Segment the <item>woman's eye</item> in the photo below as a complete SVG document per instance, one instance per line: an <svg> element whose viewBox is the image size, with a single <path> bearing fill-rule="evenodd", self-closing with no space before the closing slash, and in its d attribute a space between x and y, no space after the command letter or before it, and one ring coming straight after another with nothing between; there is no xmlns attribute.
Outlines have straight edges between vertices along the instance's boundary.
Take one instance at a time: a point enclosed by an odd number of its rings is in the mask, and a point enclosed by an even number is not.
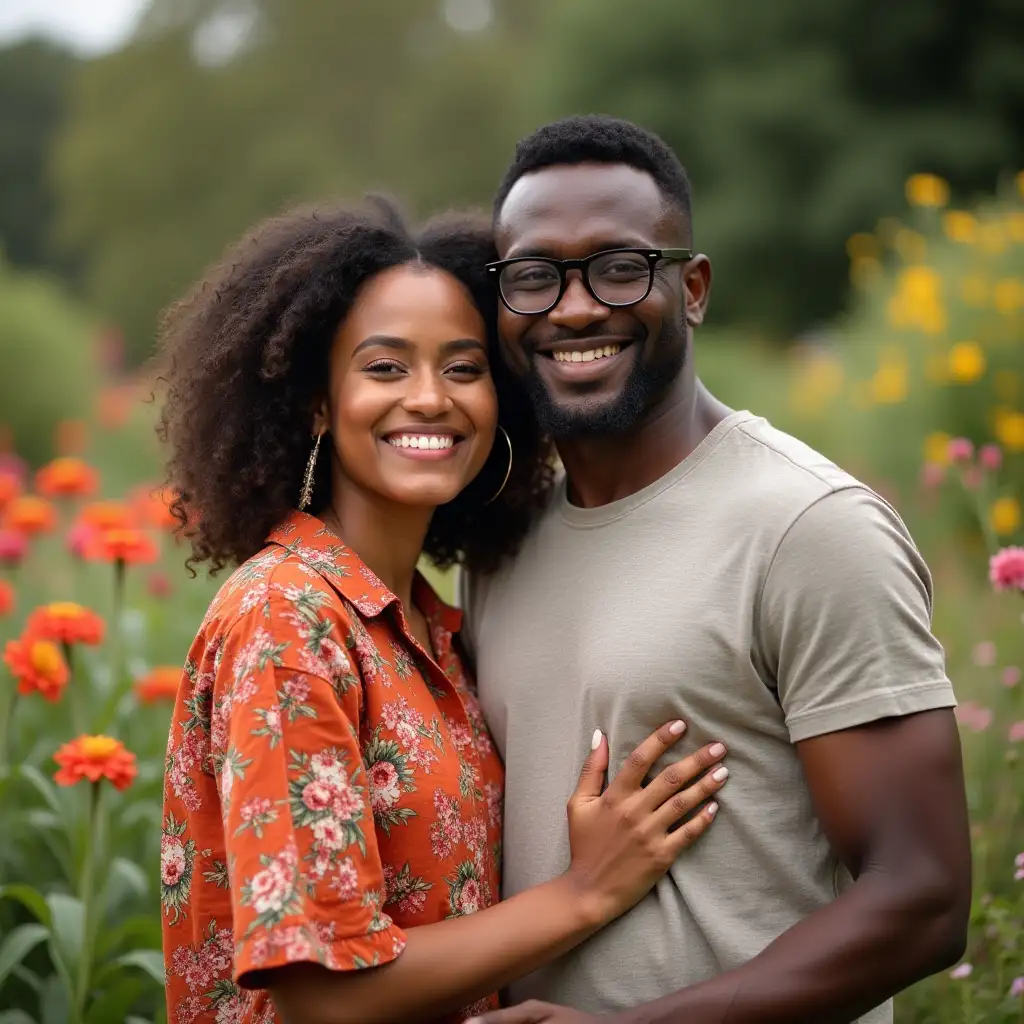
<svg viewBox="0 0 1024 1024"><path fill-rule="evenodd" d="M481 376L487 371L478 364L471 362L453 364L448 368L447 372L451 374Z"/></svg>
<svg viewBox="0 0 1024 1024"><path fill-rule="evenodd" d="M403 368L401 364L387 360L379 360L371 363L365 367L365 371L380 374L392 375L402 372Z"/></svg>

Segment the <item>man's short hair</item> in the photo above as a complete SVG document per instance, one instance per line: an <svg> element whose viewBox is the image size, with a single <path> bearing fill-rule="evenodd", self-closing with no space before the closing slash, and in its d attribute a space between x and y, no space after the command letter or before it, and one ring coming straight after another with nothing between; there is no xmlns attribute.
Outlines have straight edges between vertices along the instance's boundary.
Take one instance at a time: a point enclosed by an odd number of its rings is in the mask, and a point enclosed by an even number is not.
<svg viewBox="0 0 1024 1024"><path fill-rule="evenodd" d="M623 164L648 173L659 187L667 201L683 215L689 233L691 221L691 190L686 171L672 149L657 135L631 122L604 115L578 115L565 118L540 127L517 144L513 162L505 172L494 200L493 213L495 224L499 220L502 207L513 186L523 175L553 166L593 163Z"/></svg>

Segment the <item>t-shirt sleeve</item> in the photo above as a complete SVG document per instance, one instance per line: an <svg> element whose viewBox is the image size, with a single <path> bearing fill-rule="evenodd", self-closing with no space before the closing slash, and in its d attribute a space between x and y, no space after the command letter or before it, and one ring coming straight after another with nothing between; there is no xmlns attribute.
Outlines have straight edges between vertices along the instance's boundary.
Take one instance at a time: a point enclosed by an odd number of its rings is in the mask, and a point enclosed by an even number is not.
<svg viewBox="0 0 1024 1024"><path fill-rule="evenodd" d="M458 636L458 640L470 666L474 665L476 660L476 647L474 631L477 616L473 607L475 589L475 580L465 568L461 566L457 569L456 575L455 596L456 604L462 612L462 621Z"/></svg>
<svg viewBox="0 0 1024 1024"><path fill-rule="evenodd" d="M235 944L234 979L244 987L267 987L265 971L294 962L317 962L337 971L389 962L402 951L405 936L381 909L384 881L357 734L360 711L360 685L336 628L320 632L288 622L286 613L264 617L255 612L234 625L223 641L214 688L213 727L213 767L219 779Z"/></svg>
<svg viewBox="0 0 1024 1024"><path fill-rule="evenodd" d="M932 579L902 520L888 504L865 487L852 487L830 493L807 508L791 526L778 547L765 582L755 628L765 666L774 681L792 742L888 718L957 704L945 670L943 649L931 631Z"/></svg>

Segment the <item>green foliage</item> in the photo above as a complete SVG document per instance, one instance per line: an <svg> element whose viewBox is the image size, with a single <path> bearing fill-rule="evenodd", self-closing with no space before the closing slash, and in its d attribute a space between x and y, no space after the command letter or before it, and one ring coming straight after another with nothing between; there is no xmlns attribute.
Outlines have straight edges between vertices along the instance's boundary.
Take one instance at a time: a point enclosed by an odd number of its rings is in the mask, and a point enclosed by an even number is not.
<svg viewBox="0 0 1024 1024"><path fill-rule="evenodd" d="M566 0L550 5L551 23L542 35L536 60L542 74L530 77L536 115L595 110L632 118L662 134L688 166L695 186L697 242L713 258L718 272L713 317L785 335L835 315L846 291L846 266L837 242L900 207L902 181L915 170L942 173L964 197L990 189L1003 168L1024 166L1024 65L1016 51L1024 9L1005 0L905 0L901 3L861 0L703 3L698 0L648 0L640 17L624 18L619 0Z"/></svg>
<svg viewBox="0 0 1024 1024"><path fill-rule="evenodd" d="M93 336L91 319L51 280L16 272L0 263L0 423L11 429L18 452L35 465L51 457L55 424L61 421L88 415L98 382L91 346Z"/></svg>

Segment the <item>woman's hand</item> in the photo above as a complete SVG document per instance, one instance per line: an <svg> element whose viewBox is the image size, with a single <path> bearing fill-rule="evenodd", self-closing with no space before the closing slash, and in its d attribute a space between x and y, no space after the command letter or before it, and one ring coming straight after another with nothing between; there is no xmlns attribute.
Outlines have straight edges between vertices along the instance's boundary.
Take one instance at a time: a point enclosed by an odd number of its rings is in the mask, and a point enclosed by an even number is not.
<svg viewBox="0 0 1024 1024"><path fill-rule="evenodd" d="M722 743L711 744L669 766L644 787L643 781L654 764L683 734L686 724L678 720L662 727L634 749L610 785L602 791L609 756L607 740L598 730L594 737L595 746L584 764L577 787L568 804L571 864L564 877L577 889L601 926L633 907L660 879L683 850L690 846L710 827L718 807L712 801L679 825L681 820L703 804L723 785L729 771L719 763L726 751Z"/></svg>

